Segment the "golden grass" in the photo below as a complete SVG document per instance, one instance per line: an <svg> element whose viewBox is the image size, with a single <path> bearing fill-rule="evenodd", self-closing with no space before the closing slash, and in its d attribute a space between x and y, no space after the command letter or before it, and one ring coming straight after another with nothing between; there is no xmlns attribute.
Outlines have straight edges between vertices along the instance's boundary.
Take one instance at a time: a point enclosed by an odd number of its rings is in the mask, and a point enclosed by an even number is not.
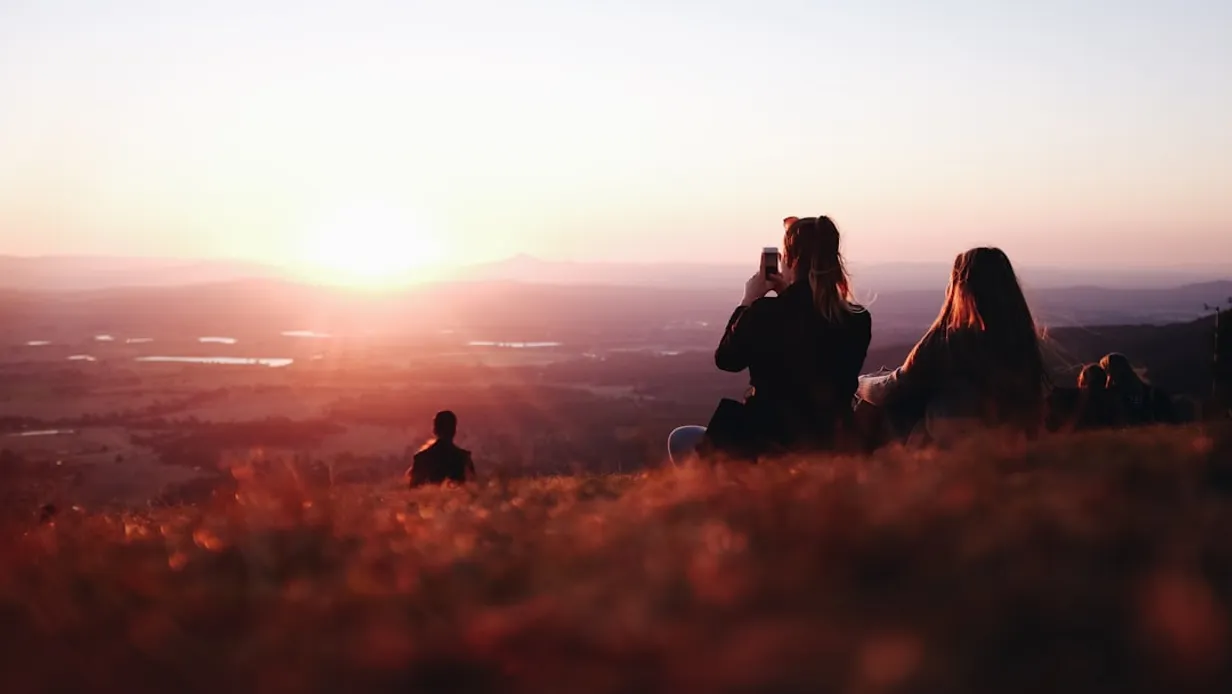
<svg viewBox="0 0 1232 694"><path fill-rule="evenodd" d="M586 692L705 691L820 692L1232 691L1232 437L1197 429L1060 437L1029 446L977 440L949 451L886 450L866 459L783 460L754 467L697 467L627 476L497 480L469 489L409 491L396 486L305 489L289 480L261 479L238 470L238 494L201 506L107 515L62 510L53 523L9 527L0 559L0 691L220 692L413 691Z"/></svg>

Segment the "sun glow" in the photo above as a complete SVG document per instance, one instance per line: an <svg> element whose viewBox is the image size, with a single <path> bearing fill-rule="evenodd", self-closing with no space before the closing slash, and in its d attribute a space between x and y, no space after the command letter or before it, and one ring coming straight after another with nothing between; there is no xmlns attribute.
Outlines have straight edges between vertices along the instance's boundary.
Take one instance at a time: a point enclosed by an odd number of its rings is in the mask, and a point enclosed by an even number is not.
<svg viewBox="0 0 1232 694"><path fill-rule="evenodd" d="M302 273L316 281L357 286L379 287L428 280L441 269L446 257L446 247L441 235L419 218L398 207L381 203L363 203L337 208L322 216L303 234L298 265Z"/></svg>

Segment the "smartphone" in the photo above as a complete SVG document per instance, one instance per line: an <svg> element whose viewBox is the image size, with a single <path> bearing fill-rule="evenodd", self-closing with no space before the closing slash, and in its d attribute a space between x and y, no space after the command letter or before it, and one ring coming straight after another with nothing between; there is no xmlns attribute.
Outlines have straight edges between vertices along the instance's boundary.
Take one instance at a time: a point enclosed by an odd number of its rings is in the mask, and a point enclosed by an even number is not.
<svg viewBox="0 0 1232 694"><path fill-rule="evenodd" d="M763 248L761 265L763 269L763 274L766 279L779 275L780 271L779 265L780 263L779 249L776 247L765 247Z"/></svg>

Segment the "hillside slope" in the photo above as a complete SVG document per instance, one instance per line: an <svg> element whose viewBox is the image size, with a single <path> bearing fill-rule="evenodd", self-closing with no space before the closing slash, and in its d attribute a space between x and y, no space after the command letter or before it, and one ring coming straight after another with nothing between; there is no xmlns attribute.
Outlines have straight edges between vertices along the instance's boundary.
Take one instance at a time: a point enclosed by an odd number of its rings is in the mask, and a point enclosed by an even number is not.
<svg viewBox="0 0 1232 694"><path fill-rule="evenodd" d="M1210 317L1193 321L1160 325L1120 325L1052 328L1047 330L1043 348L1058 385L1073 385L1073 379L1082 364L1096 362L1105 354L1117 351L1128 356L1135 365L1145 370L1147 376L1153 383L1174 393L1203 397L1211 392L1214 345L1214 318ZM905 343L887 347L875 347L871 349L865 363L865 371L872 372L883 366L891 368L900 364L910 351L912 344Z"/></svg>
<svg viewBox="0 0 1232 694"><path fill-rule="evenodd" d="M652 692L656 691L865 692L1232 692L1232 435L1176 430L1055 438L1030 447L980 441L951 452L884 451L871 460L784 461L753 468L671 470L634 477L565 478L489 483L473 490L408 492L395 487L311 489L237 470L237 491L209 505L107 516L67 511L52 523L0 535L0 686L5 691L261 691Z"/></svg>

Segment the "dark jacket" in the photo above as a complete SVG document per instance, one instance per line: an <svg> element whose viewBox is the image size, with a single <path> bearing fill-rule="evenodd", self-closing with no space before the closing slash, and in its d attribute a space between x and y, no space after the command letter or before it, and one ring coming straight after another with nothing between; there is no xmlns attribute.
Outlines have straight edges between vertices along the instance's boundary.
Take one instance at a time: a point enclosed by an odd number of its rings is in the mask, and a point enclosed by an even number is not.
<svg viewBox="0 0 1232 694"><path fill-rule="evenodd" d="M449 481L463 483L475 477L475 470L470 452L455 445L451 442L438 441L414 455L412 467L409 471L410 486L438 485Z"/></svg>
<svg viewBox="0 0 1232 694"><path fill-rule="evenodd" d="M1140 388L1129 388L1111 387L1108 392L1121 402L1129 426L1137 426L1153 424L1169 424L1178 422L1171 397L1166 391L1144 382Z"/></svg>
<svg viewBox="0 0 1232 694"><path fill-rule="evenodd" d="M779 297L766 297L734 311L714 356L718 369L733 372L749 369L751 390L744 401L752 447L761 451L832 446L852 418L854 394L871 338L871 315L861 308L845 314L842 320L831 324L817 312L807 280L790 285Z"/></svg>
<svg viewBox="0 0 1232 694"><path fill-rule="evenodd" d="M1105 389L1085 389L1081 396L1076 427L1084 430L1121 427L1126 423L1127 417L1123 402L1113 393Z"/></svg>
<svg viewBox="0 0 1232 694"><path fill-rule="evenodd" d="M860 390L860 397L871 404L884 408L899 435L905 435L933 421L952 420L971 420L994 426L1011 426L1033 434L1038 432L1044 424L1045 392L1043 382L1036 382L1000 349L988 343L977 332L956 332L947 336L931 330L915 347L903 365L883 377L868 382Z"/></svg>
<svg viewBox="0 0 1232 694"><path fill-rule="evenodd" d="M1125 426L1127 422L1126 414L1123 404L1115 394L1103 388L1081 388L1073 386L1054 386L1048 390L1046 398L1046 419L1048 431L1057 432L1082 431Z"/></svg>

